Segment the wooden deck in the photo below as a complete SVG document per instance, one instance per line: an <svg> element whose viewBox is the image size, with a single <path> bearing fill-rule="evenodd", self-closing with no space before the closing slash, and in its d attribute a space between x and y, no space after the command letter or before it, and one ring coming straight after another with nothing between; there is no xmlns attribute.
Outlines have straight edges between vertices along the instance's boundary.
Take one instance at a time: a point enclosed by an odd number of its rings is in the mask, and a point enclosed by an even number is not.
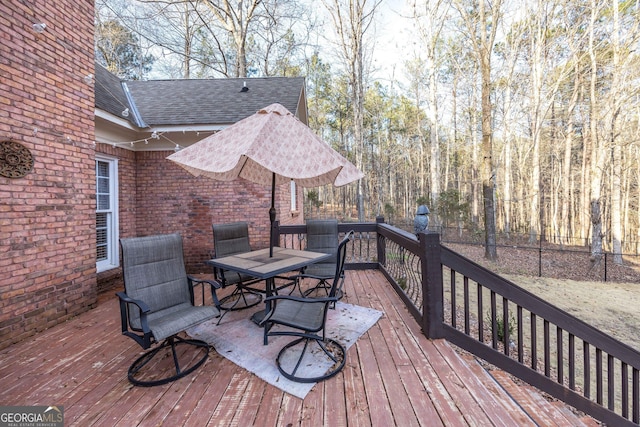
<svg viewBox="0 0 640 427"><path fill-rule="evenodd" d="M50 329L0 352L0 405L63 405L65 413L65 425L89 426L182 425L251 426L427 426L598 426L592 418L577 416L564 405L546 398L529 386L515 384L504 372L484 370L472 357L462 355L443 340L430 341L421 334L419 327L379 271L362 271L347 271L346 302L375 308L385 312L384 317L349 349L345 369L335 377L316 385L304 400L286 394L212 351L208 361L192 375L168 385L151 388L132 387L126 378L126 370L142 349L132 340L120 335L119 312L115 296L105 295L97 308L66 323Z"/></svg>

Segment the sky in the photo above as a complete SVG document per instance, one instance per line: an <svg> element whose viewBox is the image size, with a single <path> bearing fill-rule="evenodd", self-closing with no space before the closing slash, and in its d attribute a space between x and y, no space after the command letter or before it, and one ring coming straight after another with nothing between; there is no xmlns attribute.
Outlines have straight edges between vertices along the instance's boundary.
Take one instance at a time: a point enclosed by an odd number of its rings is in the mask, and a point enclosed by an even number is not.
<svg viewBox="0 0 640 427"><path fill-rule="evenodd" d="M416 39L411 34L410 21L406 17L410 12L405 0L383 0L376 15L376 22L374 34L375 44L373 58L374 78L382 80L397 80L403 73L404 66L402 62L409 58L414 47L412 40Z"/></svg>

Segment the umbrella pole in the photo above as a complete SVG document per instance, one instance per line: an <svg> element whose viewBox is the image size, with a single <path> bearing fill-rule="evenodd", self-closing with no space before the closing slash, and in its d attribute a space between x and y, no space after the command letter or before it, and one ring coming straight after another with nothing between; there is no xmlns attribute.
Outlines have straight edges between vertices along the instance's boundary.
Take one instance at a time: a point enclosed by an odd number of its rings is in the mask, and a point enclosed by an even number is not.
<svg viewBox="0 0 640 427"><path fill-rule="evenodd" d="M273 255L273 249L274 243L273 239L274 233L274 225L276 216L276 212L274 203L275 195L275 188L276 174L272 172L272 178L271 201L271 207L269 211L270 223L270 232L269 241L270 241L269 248L270 246L269 256L272 257Z"/></svg>

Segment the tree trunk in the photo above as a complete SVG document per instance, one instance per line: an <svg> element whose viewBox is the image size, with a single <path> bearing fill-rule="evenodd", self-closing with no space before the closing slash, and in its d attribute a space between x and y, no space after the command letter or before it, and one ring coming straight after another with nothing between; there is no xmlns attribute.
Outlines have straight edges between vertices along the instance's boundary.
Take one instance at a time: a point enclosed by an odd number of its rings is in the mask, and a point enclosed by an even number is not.
<svg viewBox="0 0 640 427"><path fill-rule="evenodd" d="M613 67L611 79L611 92L608 98L610 103L609 115L610 142L612 146L612 177L611 200L611 232L613 255L614 263L620 265L623 263L622 256L622 250L621 195L622 155L622 150L616 139L616 124L619 108L619 89L620 47L620 29L618 0L612 0L613 16L613 32L612 36L613 52Z"/></svg>
<svg viewBox="0 0 640 427"><path fill-rule="evenodd" d="M603 254L602 231L601 188L604 160L605 155L599 141L597 125L598 120L597 63L594 38L595 36L595 23L597 15L597 0L591 0L591 20L589 34L589 52L591 69L590 92L590 133L592 154L591 163L591 197L590 204L591 226L591 236L592 242L591 253L592 261L596 262L600 260Z"/></svg>
<svg viewBox="0 0 640 427"><path fill-rule="evenodd" d="M494 196L495 180L492 152L492 137L491 116L492 106L490 96L491 96L490 65L490 52L486 52L482 60L481 72L482 76L482 151L483 159L481 163L482 193L483 194L485 231L485 258L492 260L498 260L496 241L495 202Z"/></svg>
<svg viewBox="0 0 640 427"><path fill-rule="evenodd" d="M571 190L571 174L572 168L571 162L574 131L573 118L573 114L578 100L579 88L580 86L579 73L577 69L574 75L574 84L572 96L568 106L566 115L567 129L564 145L564 152L562 168L562 181L561 218L559 232L561 239L561 243L568 244L567 238L571 233L570 214Z"/></svg>
<svg viewBox="0 0 640 427"><path fill-rule="evenodd" d="M492 20L492 33L487 35L487 17L485 13L485 0L480 0L480 18L481 46L479 46L479 56L481 72L481 94L482 116L482 151L483 159L481 163L481 175L483 191L485 234L485 258L494 261L498 259L496 236L495 205L494 193L495 189L495 173L493 161L492 132L491 73L491 58L496 28L498 24L499 9L501 5L500 1L494 2L493 9Z"/></svg>

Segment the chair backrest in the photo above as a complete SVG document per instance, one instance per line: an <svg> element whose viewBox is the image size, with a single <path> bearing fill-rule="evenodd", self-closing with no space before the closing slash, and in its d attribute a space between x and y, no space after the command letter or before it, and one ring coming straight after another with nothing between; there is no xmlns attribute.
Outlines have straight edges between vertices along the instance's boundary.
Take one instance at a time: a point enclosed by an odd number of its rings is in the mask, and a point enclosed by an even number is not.
<svg viewBox="0 0 640 427"><path fill-rule="evenodd" d="M344 279L344 266L346 258L347 243L353 239L354 235L354 231L352 230L345 235L343 239L338 246L336 254L335 273L332 285L329 294L332 297L336 296L337 290L341 288L341 283Z"/></svg>
<svg viewBox="0 0 640 427"><path fill-rule="evenodd" d="M235 223L219 224L212 225L213 231L215 258L219 258L225 256L251 251L248 229L248 224L245 222L233 222Z"/></svg>
<svg viewBox="0 0 640 427"><path fill-rule="evenodd" d="M120 239L123 258L123 275L126 294L132 298L141 300L149 306L151 313L185 303L192 303L192 298L185 268L183 254L182 239L179 234L170 234ZM129 314L129 322L134 328L139 326L139 309L130 309Z"/></svg>
<svg viewBox="0 0 640 427"><path fill-rule="evenodd" d="M307 249L311 251L327 253L335 253L338 243L338 221L334 219L330 219L328 220L309 220L306 222L307 228Z"/></svg>
<svg viewBox="0 0 640 427"><path fill-rule="evenodd" d="M338 221L335 219L328 219L324 220L309 220L306 222L307 230L307 245L306 249L310 251L333 254L333 256L322 262L314 264L308 267L307 272L319 275L325 275L321 272L327 272L329 277L333 274L335 269L337 247L339 242Z"/></svg>

